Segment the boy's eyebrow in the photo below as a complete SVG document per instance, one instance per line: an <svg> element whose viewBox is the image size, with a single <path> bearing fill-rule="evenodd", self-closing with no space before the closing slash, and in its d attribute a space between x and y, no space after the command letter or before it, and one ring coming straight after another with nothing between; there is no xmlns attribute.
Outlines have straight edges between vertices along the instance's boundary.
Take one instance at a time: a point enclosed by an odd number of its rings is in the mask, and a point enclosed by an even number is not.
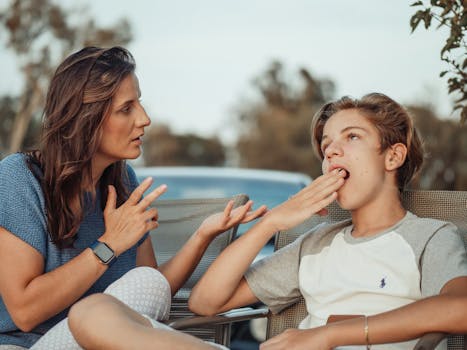
<svg viewBox="0 0 467 350"><path fill-rule="evenodd" d="M346 127L340 131L340 135L341 134L352 129L358 129L366 133L369 131L366 128L358 126L348 126ZM326 139L328 138L328 135L324 134L323 135L321 139L321 143Z"/></svg>

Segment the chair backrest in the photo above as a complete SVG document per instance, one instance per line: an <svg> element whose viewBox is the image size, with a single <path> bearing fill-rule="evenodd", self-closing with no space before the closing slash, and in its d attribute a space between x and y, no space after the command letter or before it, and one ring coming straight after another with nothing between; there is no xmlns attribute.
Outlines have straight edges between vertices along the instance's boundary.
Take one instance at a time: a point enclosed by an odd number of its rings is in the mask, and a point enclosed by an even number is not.
<svg viewBox="0 0 467 350"><path fill-rule="evenodd" d="M175 255L200 225L205 218L214 213L222 212L229 201L234 199L234 208L246 203L249 199L247 195L240 194L230 198L162 200L155 201L154 206L158 209L159 217L159 227L150 233L153 246L158 264L161 265ZM194 272L181 289L177 293L172 300L170 319L184 318L193 315L188 308L188 299L193 287L214 260L225 247L232 242L236 235L238 225L216 237L210 244ZM209 328L191 329L186 332L203 339L226 344L230 338L230 326L223 325Z"/></svg>
<svg viewBox="0 0 467 350"><path fill-rule="evenodd" d="M439 191L416 190L402 192L402 200L404 207L415 214L420 217L428 217L451 222L457 226L464 240L464 243L467 250L467 191ZM334 202L328 208L329 213L327 217L322 217L315 215L303 223L291 229L277 234L275 242L275 250L279 249L295 240L299 236L311 228L320 223L325 222L332 223L350 218L350 213L342 209ZM266 339L283 332L286 328L296 328L301 321L307 314L303 297L300 301L277 315L272 315L268 320ZM464 341L462 336L450 337L448 340L449 349L464 349Z"/></svg>

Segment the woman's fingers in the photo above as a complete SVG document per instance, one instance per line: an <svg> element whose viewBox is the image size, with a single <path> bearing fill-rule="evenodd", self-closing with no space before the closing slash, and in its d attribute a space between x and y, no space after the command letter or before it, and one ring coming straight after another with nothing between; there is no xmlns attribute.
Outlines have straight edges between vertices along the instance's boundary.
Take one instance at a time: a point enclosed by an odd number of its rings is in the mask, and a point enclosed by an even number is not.
<svg viewBox="0 0 467 350"><path fill-rule="evenodd" d="M265 205L263 205L251 212L246 213L246 214L242 220L241 223L246 223L264 215L267 211L267 206Z"/></svg>
<svg viewBox="0 0 467 350"><path fill-rule="evenodd" d="M161 196L167 189L167 185L164 184L159 186L143 198L137 205L138 208L144 210L151 205L154 200Z"/></svg>
<svg viewBox="0 0 467 350"><path fill-rule="evenodd" d="M104 209L104 213L108 213L110 211L115 209L116 208L116 204L117 198L115 187L113 185L109 185L108 188L108 193L107 198L106 205Z"/></svg>
<svg viewBox="0 0 467 350"><path fill-rule="evenodd" d="M228 218L230 215L234 205L234 201L232 200L230 200L227 204L223 211L224 217Z"/></svg>
<svg viewBox="0 0 467 350"><path fill-rule="evenodd" d="M139 202L143 196L144 192L148 190L150 187L153 181L152 177L147 177L149 178L144 179L139 186L135 188L131 194L126 202L127 203L131 205L135 205L139 203Z"/></svg>

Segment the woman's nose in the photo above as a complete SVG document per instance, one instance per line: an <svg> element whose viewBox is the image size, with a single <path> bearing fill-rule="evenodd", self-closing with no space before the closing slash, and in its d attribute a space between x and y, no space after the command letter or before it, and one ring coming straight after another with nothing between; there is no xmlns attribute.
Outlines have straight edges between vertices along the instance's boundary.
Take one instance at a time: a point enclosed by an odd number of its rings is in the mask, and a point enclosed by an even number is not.
<svg viewBox="0 0 467 350"><path fill-rule="evenodd" d="M138 116L137 122L139 126L144 126L142 127L148 126L151 124L151 120L149 116L147 114L144 108L144 107L141 106L141 108L140 112Z"/></svg>

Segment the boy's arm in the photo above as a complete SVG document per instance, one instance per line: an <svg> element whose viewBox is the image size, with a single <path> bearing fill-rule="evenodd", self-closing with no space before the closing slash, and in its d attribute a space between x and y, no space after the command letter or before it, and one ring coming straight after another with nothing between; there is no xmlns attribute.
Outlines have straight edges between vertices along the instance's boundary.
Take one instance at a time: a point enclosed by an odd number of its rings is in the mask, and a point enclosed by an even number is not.
<svg viewBox="0 0 467 350"><path fill-rule="evenodd" d="M260 250L278 230L286 230L297 225L316 213L320 212L336 198L336 191L342 186L344 174L336 170L318 178L305 188L285 202L271 210L249 230L226 248L213 263L194 288L190 296L189 307L195 313L206 315L212 315L232 308L246 305L257 300L243 276Z"/></svg>
<svg viewBox="0 0 467 350"><path fill-rule="evenodd" d="M420 337L424 334L432 332L461 333L467 333L467 281L467 277L459 277L450 281L444 286L439 295L420 300L394 310L372 316L367 318L369 344L377 344L406 341ZM272 348L276 349L289 348L295 344L306 345L312 344L318 349L328 349L343 345L366 345L365 322L365 317L358 317L307 330L289 330L271 339L264 343L262 349L266 350Z"/></svg>

